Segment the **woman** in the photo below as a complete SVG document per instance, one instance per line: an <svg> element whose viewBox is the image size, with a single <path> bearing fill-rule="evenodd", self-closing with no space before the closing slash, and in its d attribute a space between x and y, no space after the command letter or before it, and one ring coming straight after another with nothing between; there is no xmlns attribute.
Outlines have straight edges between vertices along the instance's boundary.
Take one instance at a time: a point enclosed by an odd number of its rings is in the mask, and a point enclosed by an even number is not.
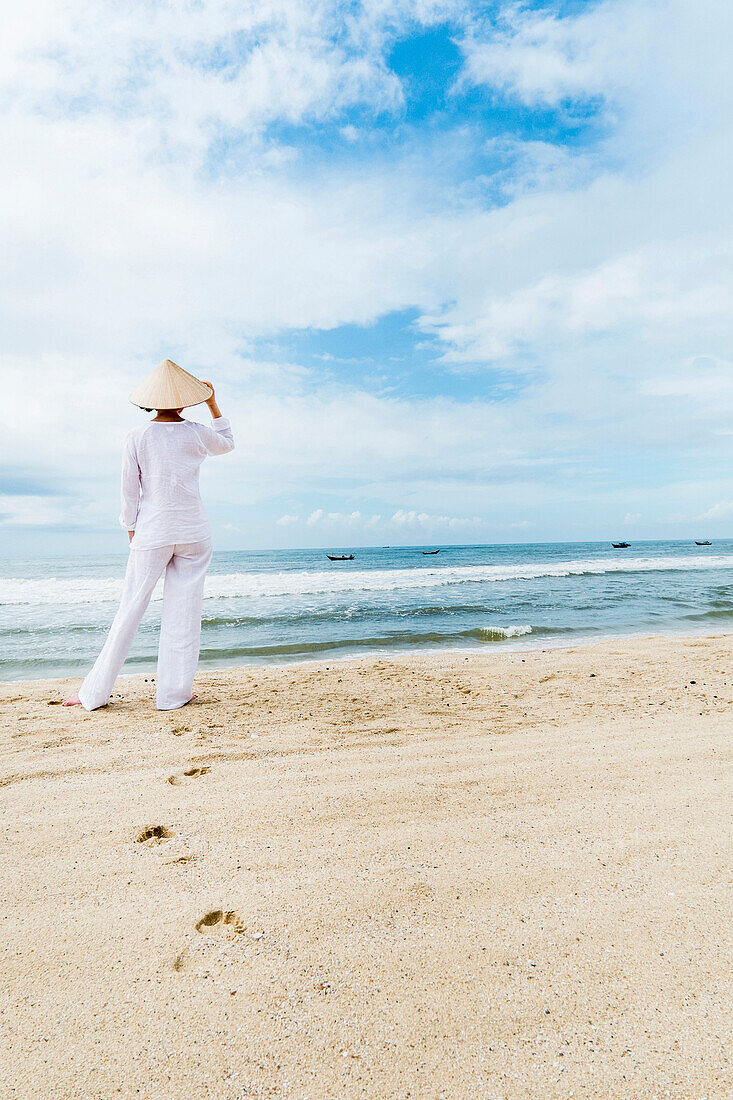
<svg viewBox="0 0 733 1100"><path fill-rule="evenodd" d="M205 575L213 551L209 526L199 493L199 467L208 454L223 454L233 450L234 442L229 421L221 415L211 384L197 379L167 359L129 396L131 401L147 411L157 410L156 418L128 433L124 445L121 524L129 531L130 551L120 606L101 653L76 694L65 700L64 705L93 710L106 705L158 579L165 573L155 701L159 710L179 709L193 699L192 685L199 655L202 599ZM211 427L181 418L182 409L205 401L213 418Z"/></svg>

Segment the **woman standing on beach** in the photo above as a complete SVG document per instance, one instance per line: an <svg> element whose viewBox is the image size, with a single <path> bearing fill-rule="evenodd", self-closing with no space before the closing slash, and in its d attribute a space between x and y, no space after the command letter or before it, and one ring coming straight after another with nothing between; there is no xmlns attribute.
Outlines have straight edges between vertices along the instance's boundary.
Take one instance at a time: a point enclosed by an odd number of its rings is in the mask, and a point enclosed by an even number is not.
<svg viewBox="0 0 733 1100"><path fill-rule="evenodd" d="M115 681L126 658L157 581L165 573L155 699L159 710L179 709L192 700L192 684L199 657L202 600L205 574L213 552L209 525L199 493L199 469L206 455L225 454L235 447L229 421L221 415L211 384L197 379L167 359L129 396L134 405L158 413L153 420L129 432L124 444L121 523L129 532L130 552L120 605L102 651L76 694L63 702L66 706L80 705L88 711L107 705ZM183 408L206 402L213 419L211 427L181 418Z"/></svg>

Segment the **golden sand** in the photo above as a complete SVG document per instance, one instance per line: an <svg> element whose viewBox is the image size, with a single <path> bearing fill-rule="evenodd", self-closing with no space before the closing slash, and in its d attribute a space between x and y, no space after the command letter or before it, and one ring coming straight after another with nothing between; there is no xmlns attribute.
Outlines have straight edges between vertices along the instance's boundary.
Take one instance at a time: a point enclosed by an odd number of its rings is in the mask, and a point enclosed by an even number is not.
<svg viewBox="0 0 733 1100"><path fill-rule="evenodd" d="M730 1071L730 785L723 767L733 731L733 639L656 639L609 642L577 649L465 656L458 654L221 671L197 677L198 702L177 712L156 712L145 678L122 679L112 705L92 714L55 705L76 681L2 685L2 921L0 987L0 1095L4 1098L229 1098L472 1100L547 1098L714 1100L733 1095Z"/></svg>

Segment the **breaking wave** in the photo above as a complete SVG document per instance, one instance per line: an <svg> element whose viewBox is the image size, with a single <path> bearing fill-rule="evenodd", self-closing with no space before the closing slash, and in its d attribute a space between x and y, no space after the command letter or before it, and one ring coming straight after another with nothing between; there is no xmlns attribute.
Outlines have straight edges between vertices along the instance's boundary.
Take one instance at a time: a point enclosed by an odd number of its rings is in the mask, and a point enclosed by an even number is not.
<svg viewBox="0 0 733 1100"><path fill-rule="evenodd" d="M245 599L310 596L344 593L380 592L384 593L454 586L588 575L687 572L733 569L733 555L680 556L610 559L596 558L516 564L451 566L376 570L351 569L349 563L327 571L240 572L208 575L204 597L209 600L232 598ZM120 596L122 577L92 578L80 576L42 579L0 578L0 606L116 602ZM162 583L153 594L153 600L162 598Z"/></svg>

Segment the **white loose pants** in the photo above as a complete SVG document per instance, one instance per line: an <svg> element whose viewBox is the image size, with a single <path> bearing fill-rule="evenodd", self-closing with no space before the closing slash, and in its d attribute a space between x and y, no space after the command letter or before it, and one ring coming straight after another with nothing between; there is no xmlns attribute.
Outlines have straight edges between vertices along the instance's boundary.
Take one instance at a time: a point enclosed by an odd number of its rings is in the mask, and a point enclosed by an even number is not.
<svg viewBox="0 0 733 1100"><path fill-rule="evenodd" d="M188 703L192 696L192 686L199 656L202 600L206 571L212 555L212 542L208 539L204 542L172 545L149 549L130 549L120 606L98 658L79 690L79 699L85 710L93 710L107 704L116 679L127 656L157 581L165 573L156 685L156 705L161 710L176 709Z"/></svg>

